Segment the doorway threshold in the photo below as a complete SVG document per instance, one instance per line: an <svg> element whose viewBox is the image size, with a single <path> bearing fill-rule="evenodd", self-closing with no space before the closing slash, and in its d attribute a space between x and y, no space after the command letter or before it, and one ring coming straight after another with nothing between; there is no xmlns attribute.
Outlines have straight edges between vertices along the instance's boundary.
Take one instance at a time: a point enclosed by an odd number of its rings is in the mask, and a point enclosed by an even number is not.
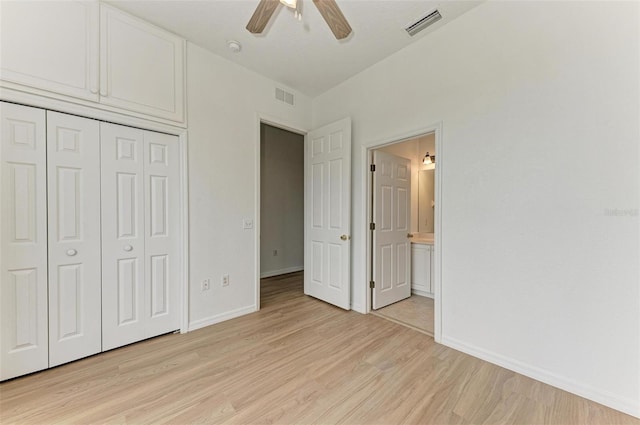
<svg viewBox="0 0 640 425"><path fill-rule="evenodd" d="M376 316L393 322L433 337L434 336L433 327L434 320L433 309L433 299L426 297L415 295L380 309L369 312Z"/></svg>

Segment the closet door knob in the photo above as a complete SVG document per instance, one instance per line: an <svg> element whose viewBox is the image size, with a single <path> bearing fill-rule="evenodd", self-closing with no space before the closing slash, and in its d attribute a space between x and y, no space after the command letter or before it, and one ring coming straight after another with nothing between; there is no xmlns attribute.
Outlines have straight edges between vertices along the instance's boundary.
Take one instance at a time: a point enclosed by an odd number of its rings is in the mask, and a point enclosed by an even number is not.
<svg viewBox="0 0 640 425"><path fill-rule="evenodd" d="M125 245L123 248L123 250L129 252L133 250L133 247L130 245Z"/></svg>
<svg viewBox="0 0 640 425"><path fill-rule="evenodd" d="M70 249L66 251L66 255L69 256L75 256L77 254L77 250L73 249Z"/></svg>

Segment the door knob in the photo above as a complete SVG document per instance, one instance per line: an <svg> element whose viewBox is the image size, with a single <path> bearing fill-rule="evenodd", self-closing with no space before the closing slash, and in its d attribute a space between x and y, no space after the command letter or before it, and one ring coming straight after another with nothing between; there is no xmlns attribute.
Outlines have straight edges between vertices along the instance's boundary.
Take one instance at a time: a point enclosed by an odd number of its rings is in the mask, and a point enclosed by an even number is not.
<svg viewBox="0 0 640 425"><path fill-rule="evenodd" d="M344 241L349 240L350 240L350 236L346 235L344 235L344 234L340 236L340 239Z"/></svg>
<svg viewBox="0 0 640 425"><path fill-rule="evenodd" d="M125 245L123 248L123 250L129 252L133 250L133 249L132 245Z"/></svg>
<svg viewBox="0 0 640 425"><path fill-rule="evenodd" d="M407 238L413 238L414 237L413 234L409 233L407 234Z"/></svg>
<svg viewBox="0 0 640 425"><path fill-rule="evenodd" d="M75 256L77 254L77 250L73 249L70 249L66 251L66 255L69 256Z"/></svg>

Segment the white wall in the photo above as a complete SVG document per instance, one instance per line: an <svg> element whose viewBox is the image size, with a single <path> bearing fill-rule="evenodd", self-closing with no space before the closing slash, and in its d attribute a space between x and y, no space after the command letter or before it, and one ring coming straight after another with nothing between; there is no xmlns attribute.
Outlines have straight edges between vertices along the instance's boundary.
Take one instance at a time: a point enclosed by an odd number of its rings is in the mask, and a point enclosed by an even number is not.
<svg viewBox="0 0 640 425"><path fill-rule="evenodd" d="M638 211L640 191L639 154L639 2L486 2L419 41L313 100L314 127L351 115L353 122L353 284L354 304L361 305L366 297L365 228L363 197L363 147L442 121L443 143L436 162L442 171L442 342L635 415L640 415L640 260Z"/></svg>
<svg viewBox="0 0 640 425"><path fill-rule="evenodd" d="M261 164L260 168L261 180L260 195L261 199L260 254L260 268L261 276L265 277L302 270L304 263L304 136L264 124L261 127Z"/></svg>
<svg viewBox="0 0 640 425"><path fill-rule="evenodd" d="M190 289L190 329L196 328L255 310L256 303L256 257L255 230L243 230L243 218L255 219L258 206L257 193L257 175L259 136L258 114L291 127L306 129L310 127L310 100L295 91L295 107L278 101L274 98L275 82L210 53L191 43L187 44L187 84L189 127L189 149ZM201 281L207 278L211 279L211 290L201 291ZM230 274L229 287L221 287L220 281L222 274Z"/></svg>

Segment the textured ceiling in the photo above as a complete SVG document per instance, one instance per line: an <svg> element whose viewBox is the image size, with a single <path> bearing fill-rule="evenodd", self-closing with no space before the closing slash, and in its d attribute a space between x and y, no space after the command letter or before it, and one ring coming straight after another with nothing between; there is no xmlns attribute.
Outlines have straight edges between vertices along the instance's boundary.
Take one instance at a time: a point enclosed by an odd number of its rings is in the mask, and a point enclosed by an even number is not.
<svg viewBox="0 0 640 425"><path fill-rule="evenodd" d="M479 1L436 1L370 0L336 0L354 31L347 39L340 41L336 40L311 0L299 0L303 17L301 22L296 20L292 11L280 4L262 35L252 35L245 28L259 0L241 0L227 1L209 0L203 1L181 0L113 0L108 3L173 32L214 53L312 97L329 89L449 22L480 3ZM407 25L431 12L437 8L444 18L415 37L411 37L403 30ZM227 40L238 40L242 46L241 53L232 53L227 46Z"/></svg>

